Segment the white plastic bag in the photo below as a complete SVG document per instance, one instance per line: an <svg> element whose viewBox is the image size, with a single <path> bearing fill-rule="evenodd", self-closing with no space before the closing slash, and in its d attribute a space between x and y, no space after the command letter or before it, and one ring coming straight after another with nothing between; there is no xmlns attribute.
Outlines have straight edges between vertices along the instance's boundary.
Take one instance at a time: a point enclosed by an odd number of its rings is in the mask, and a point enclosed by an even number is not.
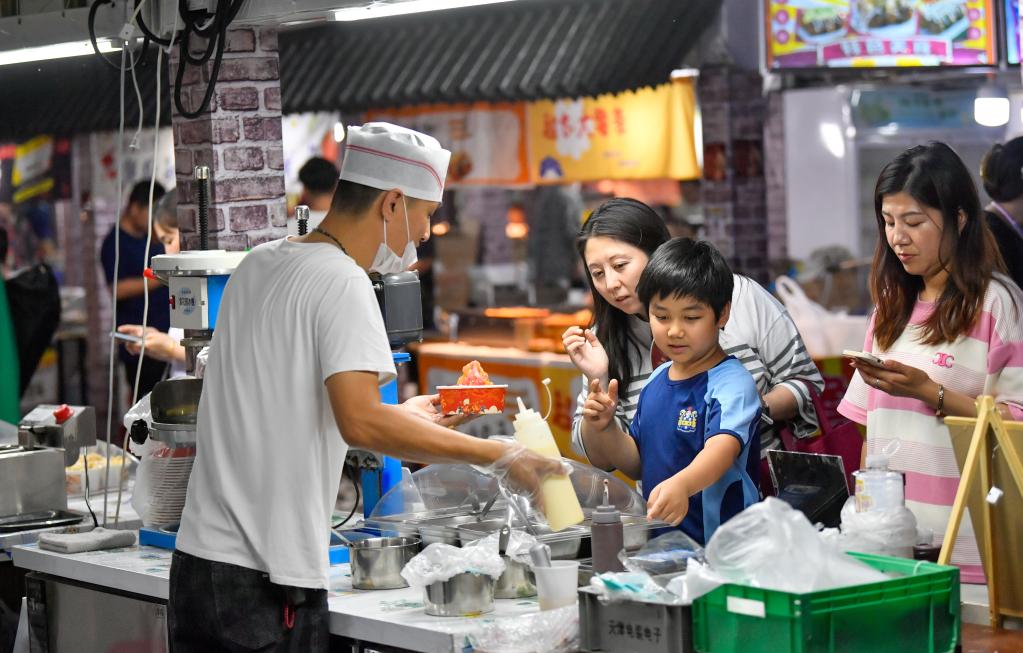
<svg viewBox="0 0 1023 653"><path fill-rule="evenodd" d="M883 580L887 578L884 574L827 545L805 515L777 498L769 497L765 501L753 505L718 528L706 547L706 558L712 574L709 580L703 569L695 575L691 569L685 577L693 576L693 582L709 585L719 581L796 593L804 593ZM699 597L693 586L685 592L691 600Z"/></svg>
<svg viewBox="0 0 1023 653"><path fill-rule="evenodd" d="M496 580L505 571L505 564L498 553L496 547L492 548L480 546L461 548L442 543L435 543L428 546L420 553L411 559L402 570L401 574L411 587L425 587L434 583L448 580L458 574L466 572L492 576Z"/></svg>
<svg viewBox="0 0 1023 653"><path fill-rule="evenodd" d="M520 530L511 529L509 536L509 541L506 548L505 555L512 560L525 564L531 564L529 549L538 542L536 537ZM490 551L499 552L500 533L496 532L477 540L472 541L464 546L463 550L475 547L482 547Z"/></svg>
<svg viewBox="0 0 1023 653"><path fill-rule="evenodd" d="M845 349L858 350L862 349L869 320L868 316L850 315L844 312L832 312L809 298L797 282L785 275L775 280L776 292L793 320L811 357L817 359L840 356Z"/></svg>
<svg viewBox="0 0 1023 653"><path fill-rule="evenodd" d="M157 528L178 523L183 509L188 478L194 462L195 447L170 447L149 437L141 446L128 438L129 448L140 460L131 501L132 506L146 527ZM124 423L129 432L133 422L142 419L151 427L152 418L149 393L143 397L125 414Z"/></svg>
<svg viewBox="0 0 1023 653"><path fill-rule="evenodd" d="M841 534L837 543L841 550L909 558L913 558L913 548L917 541L917 522L912 512L904 506L881 510L856 512L855 497L849 497L841 512Z"/></svg>

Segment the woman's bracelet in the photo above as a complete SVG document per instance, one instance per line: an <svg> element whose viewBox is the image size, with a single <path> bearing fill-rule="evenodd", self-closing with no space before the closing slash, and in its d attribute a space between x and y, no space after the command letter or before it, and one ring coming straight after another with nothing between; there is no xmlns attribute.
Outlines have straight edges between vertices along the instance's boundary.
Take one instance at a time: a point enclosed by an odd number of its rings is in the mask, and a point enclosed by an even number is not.
<svg viewBox="0 0 1023 653"><path fill-rule="evenodd" d="M945 390L943 385L939 384L938 389L938 394L936 407L935 412L936 417L944 417L943 409Z"/></svg>

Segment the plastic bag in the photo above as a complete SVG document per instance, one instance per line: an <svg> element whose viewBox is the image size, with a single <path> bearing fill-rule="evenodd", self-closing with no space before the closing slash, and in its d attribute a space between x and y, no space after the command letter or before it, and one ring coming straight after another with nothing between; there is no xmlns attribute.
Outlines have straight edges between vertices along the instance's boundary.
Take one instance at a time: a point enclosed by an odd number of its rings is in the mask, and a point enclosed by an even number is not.
<svg viewBox="0 0 1023 653"><path fill-rule="evenodd" d="M608 602L627 601L635 601L673 605L682 603L680 597L668 591L654 580L649 574L642 572L609 572L591 578L590 585L599 592L601 599Z"/></svg>
<svg viewBox="0 0 1023 653"><path fill-rule="evenodd" d="M783 276L776 279L775 285L777 293L795 324L811 357L816 359L841 356L843 350L848 349L858 350L862 348L869 320L867 316L851 315L831 311L808 298L800 285L789 277Z"/></svg>
<svg viewBox="0 0 1023 653"><path fill-rule="evenodd" d="M500 618L489 620L469 633L467 637L474 650L492 653L567 653L579 650L579 612L576 605L556 609L532 613L516 617Z"/></svg>
<svg viewBox="0 0 1023 653"><path fill-rule="evenodd" d="M686 573L678 575L671 579L665 588L677 597L682 605L689 605L697 598L710 592L728 581L715 574L704 562L694 559L689 561Z"/></svg>
<svg viewBox="0 0 1023 653"><path fill-rule="evenodd" d="M536 537L523 531L514 529L510 531L508 544L504 555L513 560L524 564L531 564L529 549L538 542ZM464 545L463 550L475 547L482 547L494 552L499 552L500 535L498 531L480 539L472 541Z"/></svg>
<svg viewBox="0 0 1023 653"><path fill-rule="evenodd" d="M435 543L428 546L420 553L411 559L401 571L401 575L411 587L425 587L434 583L446 581L458 574L467 572L488 575L497 580L505 570L505 564L495 548L477 547L460 548L442 543Z"/></svg>
<svg viewBox="0 0 1023 653"><path fill-rule="evenodd" d="M770 496L764 501L748 508L718 528L706 547L706 558L710 569L701 569L697 574L687 573L686 577L694 576L693 583L726 582L796 593L803 593L883 580L887 578L884 574L828 546L803 514L782 501ZM690 587L687 595L696 599L695 587Z"/></svg>
<svg viewBox="0 0 1023 653"><path fill-rule="evenodd" d="M684 572L689 561L693 559L701 560L705 557L703 548L682 531L674 529L649 541L637 552L630 554L623 550L617 557L628 571L645 573L651 576Z"/></svg>
<svg viewBox="0 0 1023 653"><path fill-rule="evenodd" d="M917 525L915 517L911 511L904 506L882 510L875 510L861 513L856 511L855 497L849 497L841 512L841 535L836 541L841 550L909 558L913 558L913 548L917 541Z"/></svg>

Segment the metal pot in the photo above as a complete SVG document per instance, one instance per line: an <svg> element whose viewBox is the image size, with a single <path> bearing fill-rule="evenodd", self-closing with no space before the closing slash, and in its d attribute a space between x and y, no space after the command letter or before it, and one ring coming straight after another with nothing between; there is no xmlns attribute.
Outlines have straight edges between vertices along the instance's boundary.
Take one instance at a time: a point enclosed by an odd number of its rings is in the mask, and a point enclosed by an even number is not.
<svg viewBox="0 0 1023 653"><path fill-rule="evenodd" d="M494 597L498 599L515 599L536 596L537 593L533 571L528 565L516 561L506 556L501 556L506 566L504 572L496 582L494 590Z"/></svg>
<svg viewBox="0 0 1023 653"><path fill-rule="evenodd" d="M395 589L409 586L399 573L409 561L419 551L420 539L412 537L380 537L366 539L352 543L350 547L350 562L353 584L356 589Z"/></svg>
<svg viewBox="0 0 1023 653"><path fill-rule="evenodd" d="M426 587L424 593L426 614L445 617L471 617L490 612L494 610L494 595L495 581L491 576L465 572L456 575L446 581L432 583Z"/></svg>

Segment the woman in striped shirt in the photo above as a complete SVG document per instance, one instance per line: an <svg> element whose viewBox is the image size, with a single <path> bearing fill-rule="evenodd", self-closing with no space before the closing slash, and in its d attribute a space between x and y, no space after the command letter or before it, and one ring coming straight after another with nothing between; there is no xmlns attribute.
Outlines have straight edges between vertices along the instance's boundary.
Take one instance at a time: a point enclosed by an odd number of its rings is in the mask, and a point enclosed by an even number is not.
<svg viewBox="0 0 1023 653"><path fill-rule="evenodd" d="M1004 417L1023 419L1023 328L1020 324L1021 290L1002 273L1002 260L982 212L977 190L965 165L949 146L937 142L904 151L882 170L875 189L874 204L880 238L875 254L870 287L877 307L869 325L864 348L885 360L882 368L854 361L857 371L838 411L867 427L866 451L881 452L893 439L901 442L891 461L891 467L905 474L905 499L921 528L931 529L940 539L947 525L960 476L944 415L974 416L976 397L993 394ZM980 557L970 520L964 520L953 548L952 562L960 566L963 582L985 582Z"/></svg>
<svg viewBox="0 0 1023 653"><path fill-rule="evenodd" d="M661 217L648 206L633 199L611 199L597 208L581 229L577 244L588 275L595 308L595 327L572 327L562 335L566 350L585 378L573 420L572 440L575 451L587 459L585 440L590 435L584 407L592 381L607 390L612 379L618 395L616 417L625 432L634 417L640 392L653 369L663 358L653 345L650 327L635 288L651 254L671 237ZM797 436L807 436L817 431L817 418L806 385L811 384L820 392L824 383L793 323L780 303L756 282L736 274L729 319L719 338L726 353L737 358L752 375L762 398L763 411L773 422L790 421ZM774 429L761 423L761 455L766 457L767 449L778 448L780 442Z"/></svg>

